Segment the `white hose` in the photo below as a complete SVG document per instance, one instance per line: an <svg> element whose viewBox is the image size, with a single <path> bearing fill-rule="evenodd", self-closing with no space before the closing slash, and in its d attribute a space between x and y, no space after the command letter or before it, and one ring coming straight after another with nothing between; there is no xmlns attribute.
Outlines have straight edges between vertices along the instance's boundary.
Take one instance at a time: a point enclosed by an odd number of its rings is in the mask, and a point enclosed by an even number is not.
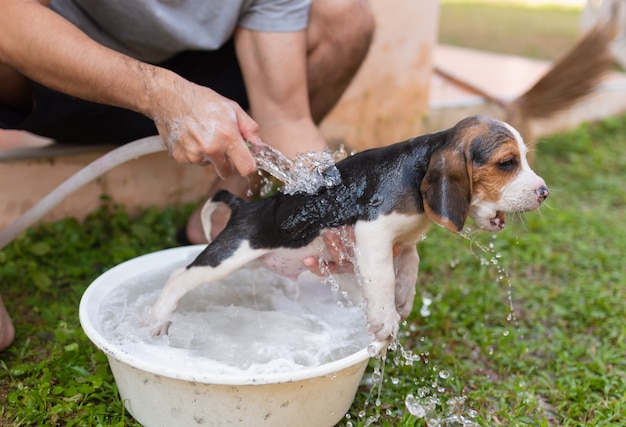
<svg viewBox="0 0 626 427"><path fill-rule="evenodd" d="M68 196L89 182L115 167L128 161L149 154L166 150L166 146L159 135L140 139L124 145L113 150L98 158L70 177L0 233L0 250L31 225L40 219Z"/></svg>

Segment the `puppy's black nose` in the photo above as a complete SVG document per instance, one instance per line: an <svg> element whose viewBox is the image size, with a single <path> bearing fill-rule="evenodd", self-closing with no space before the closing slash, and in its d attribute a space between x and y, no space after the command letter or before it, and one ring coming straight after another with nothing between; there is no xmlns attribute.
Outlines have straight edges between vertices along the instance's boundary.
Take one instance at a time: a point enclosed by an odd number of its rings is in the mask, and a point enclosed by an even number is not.
<svg viewBox="0 0 626 427"><path fill-rule="evenodd" d="M545 185L543 185L537 189L536 192L539 198L540 202L541 202L547 198L550 192L547 186Z"/></svg>

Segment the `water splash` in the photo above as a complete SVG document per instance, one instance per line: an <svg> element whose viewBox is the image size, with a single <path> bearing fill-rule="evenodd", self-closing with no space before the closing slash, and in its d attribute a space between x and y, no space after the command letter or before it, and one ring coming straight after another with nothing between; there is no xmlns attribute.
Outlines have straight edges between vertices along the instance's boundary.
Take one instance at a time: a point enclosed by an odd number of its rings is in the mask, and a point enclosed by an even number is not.
<svg viewBox="0 0 626 427"><path fill-rule="evenodd" d="M309 151L297 154L293 161L277 150L267 145L253 144L250 148L259 169L264 170L284 184L282 191L287 194L293 194L301 192L315 194L321 187L331 187L341 183L341 177L338 170L335 166L335 162L342 157L341 151L334 153L327 149L321 152Z"/></svg>
<svg viewBox="0 0 626 427"><path fill-rule="evenodd" d="M460 236L470 241L472 247L477 247L489 258L479 257L475 254L480 260L481 265L488 266L492 266L496 268L496 281L504 283L507 287L507 296L509 308L509 312L506 317L507 321L512 323L517 331L520 332L520 328L513 300L513 289L512 284L508 270L502 266L500 262L502 255L500 252L496 252L495 247L496 234L491 234L491 241L486 245L480 243L473 237L471 228L467 227L464 231L460 233ZM504 330L505 337L510 333ZM520 340L525 337L520 333Z"/></svg>
<svg viewBox="0 0 626 427"><path fill-rule="evenodd" d="M372 373L365 379L365 383L369 388L369 393L365 401L364 406L356 415L363 426L380 425L384 415L389 419L400 418L407 411L414 416L424 420L429 427L433 426L446 427L451 426L476 427L480 425L474 420L478 415L477 411L468 406L466 396L451 396L453 383L456 379L451 371L438 368L434 363L428 364L428 352L414 353L410 350L403 347L399 340L394 340L379 357L373 360ZM383 384L395 387L413 388L405 397L404 407L397 407L396 403L390 406L383 403L381 397ZM385 378L385 366L388 362L397 367L407 366L411 368L418 364L424 365L421 369L423 377L402 376ZM354 426L352 415L346 414L345 426Z"/></svg>
<svg viewBox="0 0 626 427"><path fill-rule="evenodd" d="M476 411L472 410L467 411L468 415L466 416L457 412L464 411L465 396L450 398L443 404L441 399L433 395L421 395L426 392L423 390L418 395L408 394L405 399L405 405L408 411L413 415L418 418L424 419L429 427L459 426L466 427L477 427L480 425L471 418L477 415Z"/></svg>

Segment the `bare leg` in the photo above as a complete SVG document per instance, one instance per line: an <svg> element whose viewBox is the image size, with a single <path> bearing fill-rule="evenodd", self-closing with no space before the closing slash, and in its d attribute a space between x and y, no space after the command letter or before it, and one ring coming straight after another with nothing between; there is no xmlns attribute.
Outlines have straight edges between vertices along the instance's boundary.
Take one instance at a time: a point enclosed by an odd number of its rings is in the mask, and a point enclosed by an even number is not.
<svg viewBox="0 0 626 427"><path fill-rule="evenodd" d="M375 25L374 18L368 2L364 0L313 0L310 15L310 24L307 32L308 64L308 79L311 113L314 121L318 123L327 115L340 98L357 72L368 52L373 36Z"/></svg>
<svg viewBox="0 0 626 427"><path fill-rule="evenodd" d="M13 341L14 337L14 327L9 315L0 296L0 352L7 348Z"/></svg>
<svg viewBox="0 0 626 427"><path fill-rule="evenodd" d="M27 79L18 73L0 63L0 104L18 108L29 109L32 104L32 99L30 85ZM6 349L13 342L15 333L13 324L0 295L0 352Z"/></svg>

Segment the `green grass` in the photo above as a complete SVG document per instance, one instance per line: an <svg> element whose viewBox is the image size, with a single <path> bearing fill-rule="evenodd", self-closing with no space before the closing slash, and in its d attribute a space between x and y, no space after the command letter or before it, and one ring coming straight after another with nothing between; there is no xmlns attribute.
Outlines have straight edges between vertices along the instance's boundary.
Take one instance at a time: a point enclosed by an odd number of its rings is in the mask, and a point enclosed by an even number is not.
<svg viewBox="0 0 626 427"><path fill-rule="evenodd" d="M481 425L552 426L618 426L626 424L626 300L624 256L626 252L626 194L624 190L626 123L626 117L583 126L575 131L546 138L539 143L536 169L546 180L553 192L539 213L529 213L508 223L507 229L497 235L479 234L473 243L435 227L419 245L422 262L415 309L399 340L403 348L418 357L408 365L399 350L388 352L380 397L369 379L381 361L373 361L344 425L363 426L372 418L372 425L425 426L424 420L409 414L404 403L407 394L436 397L442 403L435 407L435 415L442 420L448 409ZM174 245L173 234L189 213L190 207L150 210L130 218L119 208L106 208L95 213L82 225L70 219L31 230L0 253L0 288L16 320L17 342L0 356L0 396L4 402L0 415L0 425L135 425L122 406L104 357L85 337L78 323L78 301L88 283L108 268L130 257ZM431 297L430 316L421 316L422 295ZM445 403L460 399L465 401L452 406ZM483 254L478 245L493 249ZM439 376L440 370L449 374L445 379ZM510 293L514 317L509 308Z"/></svg>
<svg viewBox="0 0 626 427"><path fill-rule="evenodd" d="M438 43L548 60L554 60L575 44L580 34L579 30L580 10L576 8L551 5L529 7L518 2L457 0L442 0L441 9Z"/></svg>
<svg viewBox="0 0 626 427"><path fill-rule="evenodd" d="M8 351L0 354L0 399L3 403L0 415L0 426L36 425L41 426L70 425L89 426L112 426L137 425L125 412L109 370L104 354L96 350L83 333L78 321L78 305L85 286L107 269L125 260L139 255L175 245L175 230L184 223L191 211L189 205L164 210L148 209L138 217L130 218L121 208L106 206L93 214L82 224L72 219L44 225L29 231L0 252L0 290L16 325L16 342Z"/></svg>

